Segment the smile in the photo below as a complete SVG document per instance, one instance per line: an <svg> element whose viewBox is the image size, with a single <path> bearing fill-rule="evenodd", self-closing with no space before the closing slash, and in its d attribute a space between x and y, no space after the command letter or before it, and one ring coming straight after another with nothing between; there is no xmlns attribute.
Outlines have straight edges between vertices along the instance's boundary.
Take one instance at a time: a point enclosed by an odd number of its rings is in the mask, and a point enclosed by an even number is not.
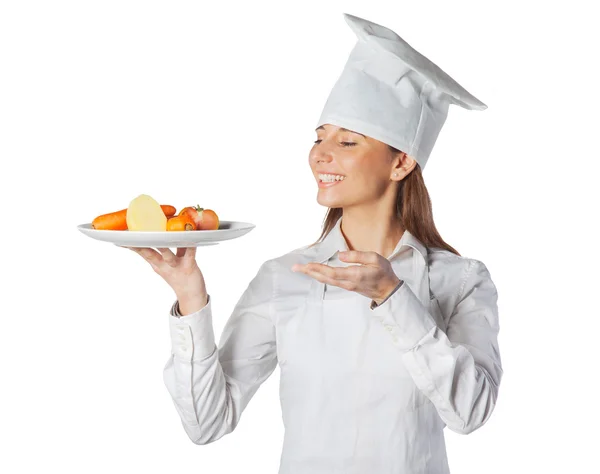
<svg viewBox="0 0 600 474"><path fill-rule="evenodd" d="M318 187L321 188L326 188L337 185L343 182L345 180L341 179L340 180L326 181L319 180L318 183Z"/></svg>

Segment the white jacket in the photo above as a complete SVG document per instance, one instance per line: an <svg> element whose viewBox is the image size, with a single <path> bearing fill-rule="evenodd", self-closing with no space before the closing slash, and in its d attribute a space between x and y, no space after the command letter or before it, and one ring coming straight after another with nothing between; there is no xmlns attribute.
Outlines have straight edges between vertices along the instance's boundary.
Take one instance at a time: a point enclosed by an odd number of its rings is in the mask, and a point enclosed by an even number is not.
<svg viewBox="0 0 600 474"><path fill-rule="evenodd" d="M494 410L503 373L497 339L499 328L496 288L485 265L478 260L462 257L445 250L426 247L406 230L392 254L388 257L397 276L404 282L379 306L362 295L333 286L327 287L308 275L290 271L295 263L321 262L334 266L347 266L337 258L337 251L349 250L340 228L341 218L322 242L312 247L304 247L263 263L236 305L223 330L218 348L214 339L210 295L206 306L194 314L179 317L177 300L173 305L169 317L173 351L164 369L164 380L190 440L199 445L213 442L234 430L249 401L278 364L281 372L280 394L285 434L279 474L372 473L449 473L443 433L444 427L465 435L484 425Z"/></svg>

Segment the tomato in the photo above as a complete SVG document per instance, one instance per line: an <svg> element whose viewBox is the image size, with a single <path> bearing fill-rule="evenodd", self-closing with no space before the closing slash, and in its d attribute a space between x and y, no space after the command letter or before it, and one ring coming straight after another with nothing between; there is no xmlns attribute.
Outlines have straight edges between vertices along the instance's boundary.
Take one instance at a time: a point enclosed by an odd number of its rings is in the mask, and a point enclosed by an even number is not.
<svg viewBox="0 0 600 474"><path fill-rule="evenodd" d="M200 212L201 216L201 222L202 220L201 229L204 230L219 230L219 219L216 213L212 210L208 209L205 209Z"/></svg>
<svg viewBox="0 0 600 474"><path fill-rule="evenodd" d="M180 211L179 216L188 215L193 221L195 226L195 230L219 230L219 219L216 213L212 210L203 208L198 205L190 207L185 207Z"/></svg>

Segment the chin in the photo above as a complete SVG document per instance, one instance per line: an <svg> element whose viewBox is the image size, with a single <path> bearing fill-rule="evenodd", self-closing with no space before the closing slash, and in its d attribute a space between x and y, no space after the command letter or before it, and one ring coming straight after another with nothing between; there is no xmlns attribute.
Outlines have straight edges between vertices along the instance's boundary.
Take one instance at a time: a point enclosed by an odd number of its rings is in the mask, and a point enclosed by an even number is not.
<svg viewBox="0 0 600 474"><path fill-rule="evenodd" d="M340 208L344 207L345 203L343 200L334 198L325 197L320 195L320 192L317 198L317 203L325 207L334 208Z"/></svg>

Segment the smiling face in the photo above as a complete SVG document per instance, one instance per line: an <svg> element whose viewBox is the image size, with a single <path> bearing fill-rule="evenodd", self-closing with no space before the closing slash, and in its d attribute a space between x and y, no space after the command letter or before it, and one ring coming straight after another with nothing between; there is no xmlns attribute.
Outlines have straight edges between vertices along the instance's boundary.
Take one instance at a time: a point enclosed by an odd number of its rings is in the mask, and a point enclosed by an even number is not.
<svg viewBox="0 0 600 474"><path fill-rule="evenodd" d="M394 155L387 144L362 134L329 124L316 128L317 138L309 154L309 164L319 187L317 202L326 207L339 208L374 203L390 193L390 187L396 185L414 166L406 167L406 160L402 161L404 168L399 167L403 153L399 157ZM342 179L332 177L322 175L342 175ZM394 177L393 172L399 173Z"/></svg>

